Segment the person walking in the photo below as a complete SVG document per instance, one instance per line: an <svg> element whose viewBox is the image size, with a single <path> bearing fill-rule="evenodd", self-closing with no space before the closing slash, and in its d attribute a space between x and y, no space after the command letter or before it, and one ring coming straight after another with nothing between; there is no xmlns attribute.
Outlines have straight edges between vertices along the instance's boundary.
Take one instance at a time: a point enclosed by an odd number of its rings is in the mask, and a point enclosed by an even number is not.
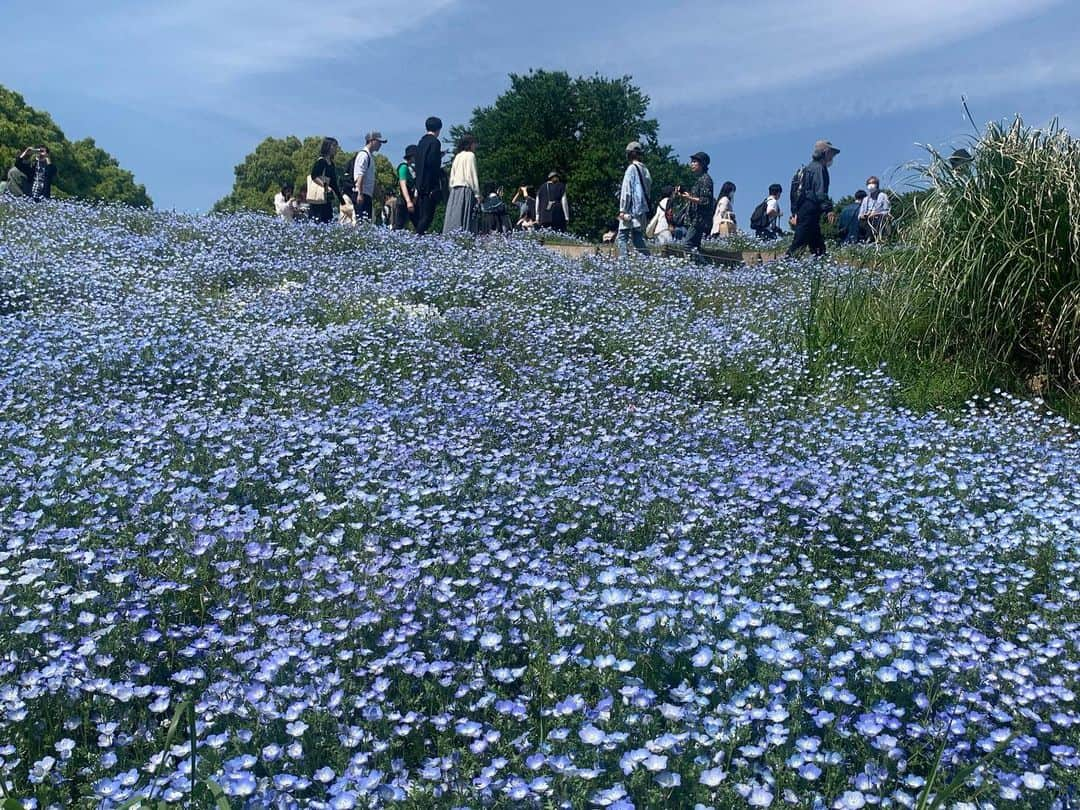
<svg viewBox="0 0 1080 810"><path fill-rule="evenodd" d="M826 214L830 223L834 221L833 204L829 194L829 169L840 150L826 140L819 140L815 144L810 163L805 166L797 176L798 182L793 184L790 192L792 217L791 222L795 229L793 241L787 252L787 256L793 256L804 247L808 247L814 256L823 256L827 252L821 230L821 215Z"/></svg>
<svg viewBox="0 0 1080 810"><path fill-rule="evenodd" d="M626 157L628 164L623 176L620 190L618 224L618 233L615 240L618 256L628 257L630 242L640 254L649 255L644 239L643 230L649 218L649 198L651 191L651 177L643 162L643 148L639 141L631 141L626 148Z"/></svg>
<svg viewBox="0 0 1080 810"><path fill-rule="evenodd" d="M333 208L331 194L335 195L340 202L343 197L334 160L340 148L337 140L326 136L320 145L319 156L315 162L309 175L307 192L308 210L309 217L321 223L330 223L333 218Z"/></svg>
<svg viewBox="0 0 1080 810"><path fill-rule="evenodd" d="M767 198L757 205L752 214L750 220L750 226L760 240L767 241L779 238L783 232L779 225L782 215L782 209L780 203L780 199L783 189L780 184L774 183L769 186Z"/></svg>
<svg viewBox="0 0 1080 810"><path fill-rule="evenodd" d="M408 145L405 151L403 160L398 166L396 171L399 193L396 199L392 228L396 230L405 230L410 222L415 230L417 213L416 200L416 181L415 160L417 149L416 145Z"/></svg>
<svg viewBox="0 0 1080 810"><path fill-rule="evenodd" d="M736 220L733 208L733 204L736 188L735 184L730 181L725 181L720 190L712 221L710 236L715 237L725 237L734 235L737 229Z"/></svg>
<svg viewBox="0 0 1080 810"><path fill-rule="evenodd" d="M548 176L546 182L539 187L536 197L537 214L539 227L561 232L566 232L570 216L566 187L557 171L551 171Z"/></svg>
<svg viewBox="0 0 1080 810"><path fill-rule="evenodd" d="M466 133L459 140L456 154L451 167L450 182L450 196L447 204L443 229L443 234L449 234L457 230L477 233L479 224L478 207L480 196L480 189L476 167L475 150L478 140L470 133Z"/></svg>
<svg viewBox="0 0 1080 810"><path fill-rule="evenodd" d="M376 182L376 172L375 155L387 141L379 131L371 131L365 137L365 146L357 153L354 166L353 182L356 192L355 216L358 221L371 221L373 217L373 204Z"/></svg>
<svg viewBox="0 0 1080 810"><path fill-rule="evenodd" d="M416 188L416 215L415 230L417 234L424 234L431 228L442 193L443 179L441 142L439 138L443 124L439 117L431 116L425 122L426 132L417 145L414 163Z"/></svg>
<svg viewBox="0 0 1080 810"><path fill-rule="evenodd" d="M707 153L698 152L690 156L690 167L695 176L695 181L689 192L682 191L678 194L688 202L685 219L688 230L681 243L692 249L698 249L704 236L708 233L714 200L714 184L708 170L711 160Z"/></svg>

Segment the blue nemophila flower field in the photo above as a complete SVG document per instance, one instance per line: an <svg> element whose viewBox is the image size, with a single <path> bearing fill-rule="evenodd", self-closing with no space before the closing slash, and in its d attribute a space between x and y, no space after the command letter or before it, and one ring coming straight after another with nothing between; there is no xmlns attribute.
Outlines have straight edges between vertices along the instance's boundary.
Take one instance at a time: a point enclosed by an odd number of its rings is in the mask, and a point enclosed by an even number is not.
<svg viewBox="0 0 1080 810"><path fill-rule="evenodd" d="M0 319L0 767L4 792L29 807L118 807L140 795L171 803L224 801L240 808L495 807L1067 807L1080 782L1080 542L1080 439L1069 424L1004 395L955 414L917 414L897 407L889 377L838 367L813 372L800 340L811 274L853 272L794 263L728 270L663 261L564 260L525 240L485 242L283 224L263 217L198 217L57 204L0 207L0 280L8 302Z"/></svg>

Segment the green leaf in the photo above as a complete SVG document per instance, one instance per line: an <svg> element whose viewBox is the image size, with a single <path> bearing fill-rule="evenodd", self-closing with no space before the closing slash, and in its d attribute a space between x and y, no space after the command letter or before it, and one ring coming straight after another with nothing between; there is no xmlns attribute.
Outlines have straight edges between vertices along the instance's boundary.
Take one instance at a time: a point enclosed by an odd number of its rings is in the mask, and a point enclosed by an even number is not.
<svg viewBox="0 0 1080 810"><path fill-rule="evenodd" d="M220 810L231 810L231 805L228 799L224 793L221 787L211 780L206 779L202 781L215 799L215 806Z"/></svg>

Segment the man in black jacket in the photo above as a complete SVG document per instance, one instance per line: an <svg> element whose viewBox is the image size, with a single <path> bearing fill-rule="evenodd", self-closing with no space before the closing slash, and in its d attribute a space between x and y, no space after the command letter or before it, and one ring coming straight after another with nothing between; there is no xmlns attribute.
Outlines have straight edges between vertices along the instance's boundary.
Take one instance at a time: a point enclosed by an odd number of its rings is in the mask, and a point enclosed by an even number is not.
<svg viewBox="0 0 1080 810"><path fill-rule="evenodd" d="M808 246L813 255L822 256L826 251L820 223L822 214L827 214L830 222L834 221L833 204L829 194L830 177L828 169L839 150L826 140L820 140L815 145L811 162L803 169L798 187L792 187L792 224L795 228L793 241L786 255L792 256L804 246Z"/></svg>
<svg viewBox="0 0 1080 810"><path fill-rule="evenodd" d="M426 132L417 145L415 154L416 214L415 230L418 235L423 234L430 228L440 201L443 182L442 157L441 142L439 138L443 122L437 117L431 116L425 122Z"/></svg>

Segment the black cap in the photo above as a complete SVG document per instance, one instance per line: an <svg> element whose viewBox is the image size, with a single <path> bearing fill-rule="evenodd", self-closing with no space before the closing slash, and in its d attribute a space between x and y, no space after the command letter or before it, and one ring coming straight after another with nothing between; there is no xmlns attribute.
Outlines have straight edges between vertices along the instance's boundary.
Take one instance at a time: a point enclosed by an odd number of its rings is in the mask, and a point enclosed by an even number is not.
<svg viewBox="0 0 1080 810"><path fill-rule="evenodd" d="M699 151L690 156L690 161L697 161L708 167L711 161L710 156L706 153Z"/></svg>
<svg viewBox="0 0 1080 810"><path fill-rule="evenodd" d="M414 157L417 151L417 147L415 144L411 144L406 147L405 151L404 156L406 160L410 158Z"/></svg>

